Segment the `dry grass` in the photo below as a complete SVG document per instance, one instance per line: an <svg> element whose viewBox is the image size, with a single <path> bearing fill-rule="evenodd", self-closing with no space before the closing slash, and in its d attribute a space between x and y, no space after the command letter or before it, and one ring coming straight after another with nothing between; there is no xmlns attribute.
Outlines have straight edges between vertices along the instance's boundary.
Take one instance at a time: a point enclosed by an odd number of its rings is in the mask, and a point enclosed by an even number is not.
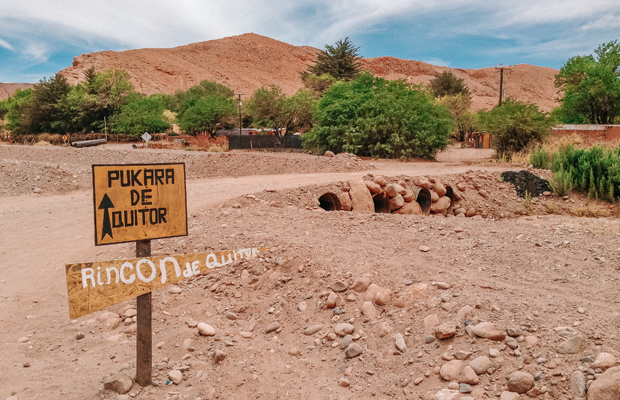
<svg viewBox="0 0 620 400"><path fill-rule="evenodd" d="M35 143L34 145L37 146L46 146L50 145L50 142L43 140L40 141Z"/></svg>
<svg viewBox="0 0 620 400"><path fill-rule="evenodd" d="M210 146L207 150L209 152L223 152L225 151L222 147L217 145L212 145L214 146Z"/></svg>
<svg viewBox="0 0 620 400"><path fill-rule="evenodd" d="M562 214L563 212L561 205L556 202L556 201L551 200L546 203L546 212L550 214Z"/></svg>
<svg viewBox="0 0 620 400"><path fill-rule="evenodd" d="M603 210L599 209L596 205L592 204L586 204L586 205L570 209L569 212L571 214L578 217L592 217L596 218L605 216L609 215Z"/></svg>
<svg viewBox="0 0 620 400"><path fill-rule="evenodd" d="M546 142L545 146L550 155L558 151L562 148L570 144L574 147L578 148L585 147L585 143L582 137L577 134L578 133L574 133L569 136L561 136L560 138L552 139Z"/></svg>

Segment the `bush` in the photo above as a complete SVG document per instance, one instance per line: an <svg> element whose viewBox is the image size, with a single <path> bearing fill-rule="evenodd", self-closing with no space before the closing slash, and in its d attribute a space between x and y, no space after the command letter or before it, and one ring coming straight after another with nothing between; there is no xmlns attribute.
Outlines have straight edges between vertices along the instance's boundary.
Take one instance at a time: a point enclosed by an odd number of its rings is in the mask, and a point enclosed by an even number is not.
<svg viewBox="0 0 620 400"><path fill-rule="evenodd" d="M318 124L309 132L302 136L304 147L322 153L327 149L336 153L347 152L362 156L385 158L433 158L438 150L446 148L448 138L455 126L453 117L445 107L436 105L432 96L402 81L390 81L374 76L369 73L363 73L360 77L350 82L342 82L332 85L319 102L315 115Z"/></svg>
<svg viewBox="0 0 620 400"><path fill-rule="evenodd" d="M580 192L585 193L591 198L598 198L613 201L620 195L620 148L616 148L607 150L600 146L596 146L589 149L575 149L572 145L568 145L553 155L552 169L555 174L568 172L570 176L571 185Z"/></svg>
<svg viewBox="0 0 620 400"><path fill-rule="evenodd" d="M477 113L481 128L493 134L496 145L496 149L499 155L506 153L509 159L513 152L518 152L537 142L541 143L543 138L548 135L553 121L546 113L540 112L536 105L507 99L501 106L496 106L490 111L482 110Z"/></svg>
<svg viewBox="0 0 620 400"><path fill-rule="evenodd" d="M535 168L540 169L546 169L549 167L551 159L549 154L544 146L536 146L530 153L529 163Z"/></svg>
<svg viewBox="0 0 620 400"><path fill-rule="evenodd" d="M549 184L553 191L558 196L564 196L568 194L573 188L571 175L569 171L560 170L555 172L553 178L549 183Z"/></svg>

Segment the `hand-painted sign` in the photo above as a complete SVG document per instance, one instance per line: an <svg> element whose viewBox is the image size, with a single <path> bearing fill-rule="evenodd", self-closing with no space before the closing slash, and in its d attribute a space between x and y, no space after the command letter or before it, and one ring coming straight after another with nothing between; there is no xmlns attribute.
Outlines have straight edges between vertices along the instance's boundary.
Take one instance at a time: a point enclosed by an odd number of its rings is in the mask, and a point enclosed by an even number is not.
<svg viewBox="0 0 620 400"><path fill-rule="evenodd" d="M134 298L193 276L208 273L213 269L227 265L241 259L253 258L270 248L248 248L239 250L181 255L140 258L110 261L70 264L66 264L66 273L70 318L74 319L103 309L115 304Z"/></svg>
<svg viewBox="0 0 620 400"><path fill-rule="evenodd" d="M100 245L150 239L187 235L187 223L185 177L185 166L182 162L172 164L133 164L111 165L93 165L93 188L95 231L95 245Z"/></svg>

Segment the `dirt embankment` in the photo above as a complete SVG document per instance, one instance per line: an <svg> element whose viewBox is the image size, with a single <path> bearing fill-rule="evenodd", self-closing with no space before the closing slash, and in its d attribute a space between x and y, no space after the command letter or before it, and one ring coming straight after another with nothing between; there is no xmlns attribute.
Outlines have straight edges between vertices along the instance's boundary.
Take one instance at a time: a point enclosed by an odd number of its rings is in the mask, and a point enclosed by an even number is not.
<svg viewBox="0 0 620 400"><path fill-rule="evenodd" d="M0 82L0 101L4 100L10 96L18 89L24 90L25 89L29 88L34 85L33 84L25 83L4 83Z"/></svg>

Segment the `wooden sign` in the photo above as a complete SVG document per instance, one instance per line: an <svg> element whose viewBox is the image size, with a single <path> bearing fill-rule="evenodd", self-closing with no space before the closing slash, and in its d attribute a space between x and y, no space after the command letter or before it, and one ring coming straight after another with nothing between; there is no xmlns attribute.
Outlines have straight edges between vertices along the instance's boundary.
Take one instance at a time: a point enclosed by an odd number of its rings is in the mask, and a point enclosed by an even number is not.
<svg viewBox="0 0 620 400"><path fill-rule="evenodd" d="M194 276L208 273L212 270L232 263L238 260L255 257L270 248L248 248L239 250L202 253L185 255L165 256L71 264L66 264L66 275L70 318L74 319L103 309L115 304L131 299Z"/></svg>
<svg viewBox="0 0 620 400"><path fill-rule="evenodd" d="M182 162L172 164L133 164L111 165L93 165L93 188L95 231L95 245L99 245L187 235L186 191L185 186L185 166Z"/></svg>

